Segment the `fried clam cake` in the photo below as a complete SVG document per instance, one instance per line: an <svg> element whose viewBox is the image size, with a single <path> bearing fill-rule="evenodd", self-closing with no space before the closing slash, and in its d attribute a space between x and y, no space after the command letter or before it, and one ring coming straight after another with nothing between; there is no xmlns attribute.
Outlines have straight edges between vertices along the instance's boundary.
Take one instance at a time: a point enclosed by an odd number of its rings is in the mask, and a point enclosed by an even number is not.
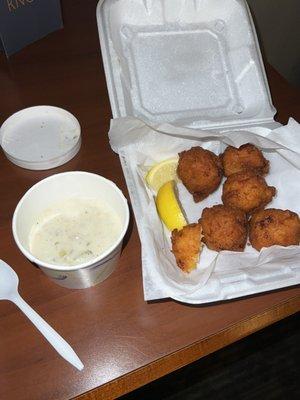
<svg viewBox="0 0 300 400"><path fill-rule="evenodd" d="M262 151L252 144L249 143L242 145L238 148L232 146L228 146L223 153L220 158L221 158L224 174L227 177L235 173L242 171L246 171L250 170L262 176L266 175L269 171L269 161L264 157Z"/></svg>
<svg viewBox="0 0 300 400"><path fill-rule="evenodd" d="M237 209L223 205L216 205L209 208L205 208L202 213L201 219L199 221L202 226L203 241L209 249L217 251L226 250L243 252L247 239L247 222L246 213L239 209Z"/></svg>
<svg viewBox="0 0 300 400"><path fill-rule="evenodd" d="M179 160L177 169L177 173L182 182L187 189L193 196L195 202L198 202L204 199L210 194L214 192L219 186L223 175L221 162L218 156L212 152L201 147L197 146L192 148L189 150L179 153Z"/></svg>
<svg viewBox="0 0 300 400"><path fill-rule="evenodd" d="M286 247L292 245L299 245L300 239L300 222L298 214L289 210L284 210L271 208L269 209L261 210L254 213L250 221L249 235L250 243L255 249L259 251L264 247L269 247L273 245L280 245Z"/></svg>
<svg viewBox="0 0 300 400"><path fill-rule="evenodd" d="M252 171L243 171L231 175L227 178L223 186L222 200L224 205L240 209L249 214L253 213L254 211L265 207L269 203L271 202L276 193L275 187L268 186L264 178L258 174Z"/></svg>
<svg viewBox="0 0 300 400"><path fill-rule="evenodd" d="M194 223L185 226L179 230L176 229L172 231L171 237L172 247L172 251L175 257L178 267L185 272L189 273L196 268L203 245L201 240L202 238L202 226L198 223Z"/></svg>

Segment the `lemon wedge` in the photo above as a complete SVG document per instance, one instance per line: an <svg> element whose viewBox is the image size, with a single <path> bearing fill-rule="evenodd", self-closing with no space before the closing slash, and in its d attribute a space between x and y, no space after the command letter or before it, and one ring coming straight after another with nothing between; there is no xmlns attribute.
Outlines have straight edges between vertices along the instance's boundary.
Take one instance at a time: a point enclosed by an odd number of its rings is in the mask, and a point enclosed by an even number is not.
<svg viewBox="0 0 300 400"><path fill-rule="evenodd" d="M176 170L177 170L178 161L178 157L174 157L163 161L159 163L154 165L148 172L145 178L147 185L156 192L157 192L162 185L167 182L173 180L177 181L178 179Z"/></svg>
<svg viewBox="0 0 300 400"><path fill-rule="evenodd" d="M160 188L158 192L155 200L158 213L160 218L168 229L171 231L175 229L182 229L183 226L187 225L187 222L183 213L180 206L176 193L176 184L174 179L163 184Z"/></svg>

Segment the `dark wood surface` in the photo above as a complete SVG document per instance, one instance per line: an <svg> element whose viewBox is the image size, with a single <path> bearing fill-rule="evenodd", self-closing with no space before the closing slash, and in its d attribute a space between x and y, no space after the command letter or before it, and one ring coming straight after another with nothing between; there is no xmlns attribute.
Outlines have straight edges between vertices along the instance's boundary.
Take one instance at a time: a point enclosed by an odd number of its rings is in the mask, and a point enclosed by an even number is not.
<svg viewBox="0 0 300 400"><path fill-rule="evenodd" d="M298 311L300 307L300 289L295 287L212 305L190 306L169 300L147 303L143 299L140 244L133 217L126 239L126 244L117 270L104 282L94 288L83 290L67 290L51 282L19 252L12 237L11 222L13 213L18 201L27 189L41 179L57 172L76 170L92 171L113 180L128 195L118 156L110 150L107 134L111 115L100 52L95 15L96 1L63 0L65 28L24 49L8 61L0 55L0 124L14 112L28 106L46 104L62 107L75 114L81 123L83 143L79 154L66 165L52 170L35 172L19 168L11 163L0 152L0 256L16 270L20 279L20 293L74 348L84 363L86 368L80 373L62 359L18 309L12 303L0 301L0 400L70 399L77 396L81 399L111 399L132 390ZM267 72L275 106L278 110L277 120L285 124L290 116L300 120L300 92L291 87L269 66Z"/></svg>

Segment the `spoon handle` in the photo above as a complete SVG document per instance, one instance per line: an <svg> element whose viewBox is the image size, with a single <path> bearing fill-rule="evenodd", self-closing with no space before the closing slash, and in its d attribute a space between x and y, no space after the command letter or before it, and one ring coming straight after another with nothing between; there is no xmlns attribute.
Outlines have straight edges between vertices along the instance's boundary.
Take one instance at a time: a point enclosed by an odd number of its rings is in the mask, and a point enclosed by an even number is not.
<svg viewBox="0 0 300 400"><path fill-rule="evenodd" d="M17 296L11 299L31 321L35 326L44 336L62 357L70 363L79 370L83 370L84 366L79 358L71 347L59 334L24 301L22 297L18 294Z"/></svg>

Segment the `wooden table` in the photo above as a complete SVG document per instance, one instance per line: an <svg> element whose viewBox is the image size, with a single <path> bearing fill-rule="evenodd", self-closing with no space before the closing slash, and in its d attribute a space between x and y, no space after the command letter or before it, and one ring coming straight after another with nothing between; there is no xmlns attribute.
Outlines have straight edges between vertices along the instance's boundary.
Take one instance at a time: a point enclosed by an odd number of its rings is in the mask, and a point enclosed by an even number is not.
<svg viewBox="0 0 300 400"><path fill-rule="evenodd" d="M42 178L58 172L76 170L92 171L113 180L128 195L118 156L111 151L107 135L111 114L101 60L95 16L96 1L63 1L65 28L30 46L14 56L7 62L2 54L0 58L0 124L16 110L33 105L48 104L63 107L76 115L81 123L83 142L79 155L62 167L52 170L36 172L22 169L9 162L1 151L0 158L0 187L1 195L0 256L14 267L20 277L20 294L72 345L85 364L85 369L80 373L61 358L14 305L8 302L0 301L0 400L66 399L110 399L130 391L294 313L300 309L300 289L295 287L222 303L200 306L190 306L169 300L147 303L143 300L140 243L133 217L118 269L102 284L87 290L67 290L51 282L19 252L12 237L11 220L16 204L25 191ZM278 110L278 120L285 124L290 115L300 120L300 93L290 87L272 68L268 68L268 75L275 106Z"/></svg>

